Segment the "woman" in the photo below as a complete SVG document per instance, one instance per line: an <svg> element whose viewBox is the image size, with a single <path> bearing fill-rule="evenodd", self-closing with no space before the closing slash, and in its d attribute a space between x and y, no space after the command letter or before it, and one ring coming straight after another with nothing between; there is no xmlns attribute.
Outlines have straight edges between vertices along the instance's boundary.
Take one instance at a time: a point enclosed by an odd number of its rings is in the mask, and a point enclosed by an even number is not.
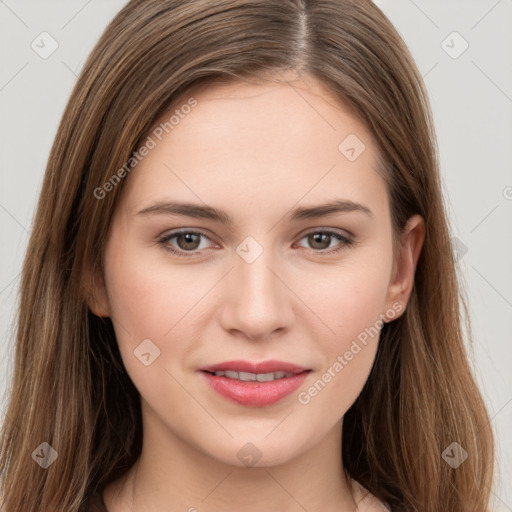
<svg viewBox="0 0 512 512"><path fill-rule="evenodd" d="M2 440L2 504L5 511L243 510L480 511L488 508L493 466L493 440L489 419L467 361L459 316L459 294L442 196L431 112L421 78L402 40L382 12L370 2L353 0L283 1L136 1L129 2L109 25L87 61L68 103L50 156L23 271L15 370Z"/></svg>

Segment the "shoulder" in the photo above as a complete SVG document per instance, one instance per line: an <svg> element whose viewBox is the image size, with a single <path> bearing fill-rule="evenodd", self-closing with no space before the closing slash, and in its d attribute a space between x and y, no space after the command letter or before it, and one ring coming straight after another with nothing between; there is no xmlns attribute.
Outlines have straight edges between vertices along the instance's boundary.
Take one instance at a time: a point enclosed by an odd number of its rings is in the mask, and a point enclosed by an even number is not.
<svg viewBox="0 0 512 512"><path fill-rule="evenodd" d="M358 511L363 512L390 512L391 508L386 504L378 499L373 495L357 481L352 479L352 486L354 498L356 502L358 507Z"/></svg>

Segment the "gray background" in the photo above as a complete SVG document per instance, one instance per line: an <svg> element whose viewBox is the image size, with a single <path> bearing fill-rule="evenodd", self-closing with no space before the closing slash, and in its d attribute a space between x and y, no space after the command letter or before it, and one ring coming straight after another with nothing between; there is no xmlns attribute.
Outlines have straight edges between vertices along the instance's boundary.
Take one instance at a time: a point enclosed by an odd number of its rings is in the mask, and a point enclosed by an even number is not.
<svg viewBox="0 0 512 512"><path fill-rule="evenodd" d="M475 373L489 408L497 438L497 468L501 474L493 491L494 511L512 511L512 444L510 436L512 429L512 191L512 0L376 0L406 41L426 82L433 109L440 151L444 191L451 217L454 246L459 258L461 279L465 282L470 304L474 333L473 364ZM7 384L12 370L15 308L21 265L50 148L68 96L87 55L109 21L124 4L125 0L0 0L0 116L0 228L1 246L0 285L0 393L0 422L5 408ZM43 59L32 47L41 53L58 44L55 52Z"/></svg>

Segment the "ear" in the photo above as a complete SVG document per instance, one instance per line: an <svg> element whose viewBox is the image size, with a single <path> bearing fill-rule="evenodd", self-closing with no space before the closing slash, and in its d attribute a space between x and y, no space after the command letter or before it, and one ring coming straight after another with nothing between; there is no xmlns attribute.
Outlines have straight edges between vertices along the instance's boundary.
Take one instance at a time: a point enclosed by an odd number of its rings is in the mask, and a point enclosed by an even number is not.
<svg viewBox="0 0 512 512"><path fill-rule="evenodd" d="M400 239L394 261L392 274L388 290L388 308L391 308L393 304L400 303L402 306L401 312L405 311L406 306L413 288L416 267L423 244L425 236L425 223L423 219L420 215L413 215L407 222Z"/></svg>
<svg viewBox="0 0 512 512"><path fill-rule="evenodd" d="M97 317L108 317L111 315L110 306L110 302L108 296L104 278L100 270L92 271L86 273L85 283L84 286L89 308Z"/></svg>

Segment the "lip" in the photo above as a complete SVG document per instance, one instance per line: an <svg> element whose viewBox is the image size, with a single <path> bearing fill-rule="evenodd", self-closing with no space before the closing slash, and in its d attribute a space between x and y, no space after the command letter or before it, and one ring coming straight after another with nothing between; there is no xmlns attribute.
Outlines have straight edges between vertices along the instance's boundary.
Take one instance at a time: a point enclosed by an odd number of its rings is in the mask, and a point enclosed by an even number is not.
<svg viewBox="0 0 512 512"><path fill-rule="evenodd" d="M240 360L232 360L213 365L200 368L201 371L207 371L211 372L231 370L232 371L239 371L253 373L268 373L280 371L283 371L287 373L300 373L306 371L307 368L290 363L276 360L270 360L257 363L255 362Z"/></svg>
<svg viewBox="0 0 512 512"><path fill-rule="evenodd" d="M262 407L271 405L281 400L300 387L311 370L295 364L274 360L257 363L248 361L229 361L201 368L200 373L212 390L232 402L249 407ZM290 376L266 382L244 381L223 376L216 376L209 372L224 371L228 370L255 373L271 373L281 371L294 374Z"/></svg>

